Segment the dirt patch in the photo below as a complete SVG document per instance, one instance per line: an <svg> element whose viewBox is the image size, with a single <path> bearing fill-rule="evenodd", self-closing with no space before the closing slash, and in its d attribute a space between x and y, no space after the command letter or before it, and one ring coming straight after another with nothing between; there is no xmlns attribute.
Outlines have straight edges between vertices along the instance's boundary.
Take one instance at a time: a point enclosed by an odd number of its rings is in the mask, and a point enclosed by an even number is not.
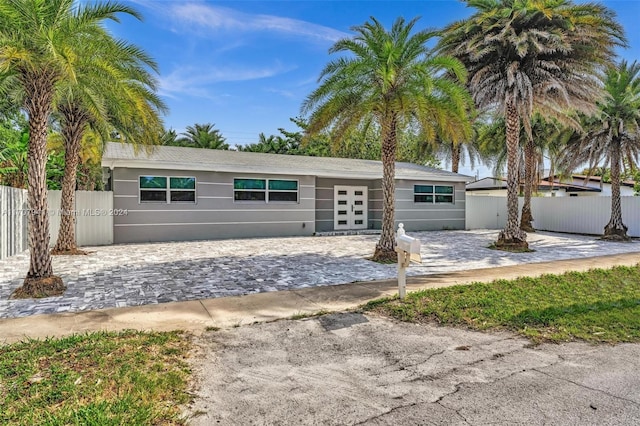
<svg viewBox="0 0 640 426"><path fill-rule="evenodd" d="M44 278L26 278L24 281L22 286L18 288L12 293L11 298L14 299L41 298L56 296L60 296L66 291L66 287L60 277L56 276L51 276Z"/></svg>
<svg viewBox="0 0 640 426"><path fill-rule="evenodd" d="M53 250L51 251L51 255L59 256L60 255L68 255L72 256L79 255L88 255L96 252L91 251L87 251L76 248L75 249L67 250Z"/></svg>

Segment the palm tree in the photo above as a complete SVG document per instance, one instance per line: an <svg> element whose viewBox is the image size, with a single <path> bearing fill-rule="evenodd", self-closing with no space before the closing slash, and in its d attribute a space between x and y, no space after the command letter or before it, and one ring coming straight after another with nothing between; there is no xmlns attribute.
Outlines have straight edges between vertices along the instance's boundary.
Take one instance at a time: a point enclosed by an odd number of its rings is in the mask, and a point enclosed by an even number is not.
<svg viewBox="0 0 640 426"><path fill-rule="evenodd" d="M558 146L566 142L567 136L580 131L579 126L571 120L565 120L566 127L555 120L545 120L539 114L535 113L530 123L531 137L527 135L524 126L520 126L520 140L524 141L524 146L518 146L518 162L517 166L519 182L523 182L522 188L523 204L520 219L520 229L526 232L534 232L531 205L531 197L540 177L539 171L543 168L545 153L550 154L558 150ZM507 158L507 149L505 128L506 124L503 117L497 117L489 123L485 123L479 130L477 139L479 148L485 161L494 164L494 175L499 176L503 174ZM548 156L553 159L553 154Z"/></svg>
<svg viewBox="0 0 640 426"><path fill-rule="evenodd" d="M114 39L106 31L101 34L96 34L84 46L83 62L77 67L76 80L72 82L64 81L58 86L57 112L60 118L62 136L65 149L65 166L60 207L61 219L57 241L52 251L53 254L86 254L77 248L75 233L75 215L73 211L77 181L77 174L81 142L86 131L89 127L104 140L108 138L110 131L115 130L129 143L148 145L158 142L150 136L159 133L162 126L158 113L166 108L155 92L157 84L147 68L157 72L157 64L137 47Z"/></svg>
<svg viewBox="0 0 640 426"><path fill-rule="evenodd" d="M177 132L173 129L171 128L167 130L163 130L160 135L160 145L171 146L176 146L178 137L177 136Z"/></svg>
<svg viewBox="0 0 640 426"><path fill-rule="evenodd" d="M21 134L19 133L7 140L0 141L0 184L6 185L16 188L27 188L28 162L27 156L28 142L28 133L24 132Z"/></svg>
<svg viewBox="0 0 640 426"><path fill-rule="evenodd" d="M98 134L89 128L83 135L81 143L81 148L79 152L79 161L77 175L77 190L82 191L89 191L102 190L104 183L101 162L104 147L103 138Z"/></svg>
<svg viewBox="0 0 640 426"><path fill-rule="evenodd" d="M569 108L588 113L594 113L594 100L602 96L595 73L597 68L614 56L613 48L624 43L623 29L615 20L615 14L603 6L591 3L576 5L569 0L466 0L467 4L477 10L470 18L451 24L444 29L439 45L440 51L453 55L465 64L469 73L469 87L478 107L485 109L494 109L504 116L506 122L508 211L508 220L496 243L497 248L527 249L526 233L518 227L518 173L517 168L520 125L524 126L527 136L531 139L531 119L534 111L538 111L543 117L563 117Z"/></svg>
<svg viewBox="0 0 640 426"><path fill-rule="evenodd" d="M63 81L74 81L77 66L83 46L97 30L101 30L100 24L107 19L118 20L117 14L121 13L138 16L132 8L113 2L76 5L75 0L1 0L0 6L0 73L5 76L17 78L24 95L24 107L29 117L28 182L28 199L30 214L28 218L30 256L30 267L22 287L16 292L25 296L33 296L59 293L65 289L60 277L54 277L49 249L49 222L47 210L46 165L47 154L46 147L48 122L52 109L57 84Z"/></svg>
<svg viewBox="0 0 640 426"><path fill-rule="evenodd" d="M383 212L382 233L374 254L374 260L396 259L394 250L395 166L398 134L408 127L420 128L427 139L433 139L436 134L442 134L456 142L469 136L471 128L465 115L471 104L468 92L456 81L464 81L466 73L461 63L453 58L435 55L426 44L435 36L435 32L423 30L412 33L417 18L405 23L404 18L397 18L389 32L374 17L367 23L353 28L355 36L337 41L330 49L330 53L344 52L348 54L332 61L326 65L319 79L321 85L307 97L302 106L302 113L310 113L307 134L314 135L331 128L333 138L339 141L349 132L360 128L365 132L371 126L378 127L381 140L383 171L382 185L383 195ZM447 73L456 76L455 80L447 77Z"/></svg>
<svg viewBox="0 0 640 426"><path fill-rule="evenodd" d="M458 174L460 165L466 165L466 160L468 159L470 167L474 168L477 162L481 157L477 142L477 138L473 136L466 140L456 143L444 140L438 136L432 147L424 147L426 151L435 153L437 157L451 164L451 171ZM472 119L474 131L477 126L476 121Z"/></svg>
<svg viewBox="0 0 640 426"><path fill-rule="evenodd" d="M188 146L202 148L228 150L230 146L225 142L226 140L222 135L218 129L214 129L215 124L208 123L204 124L195 123L194 126L187 126L186 131L182 135L184 136L176 141L183 146Z"/></svg>
<svg viewBox="0 0 640 426"><path fill-rule="evenodd" d="M607 69L601 78L606 94L605 99L598 103L599 115L594 118L587 118L583 127L586 133L567 146L564 152L567 158L565 162L574 166L587 162L591 171L600 164L610 164L611 192L611 217L604 229L604 238L612 240L628 240L627 227L623 222L620 193L621 173L621 164L626 164L632 168L637 167L640 156L640 65L636 61L629 65L625 60Z"/></svg>

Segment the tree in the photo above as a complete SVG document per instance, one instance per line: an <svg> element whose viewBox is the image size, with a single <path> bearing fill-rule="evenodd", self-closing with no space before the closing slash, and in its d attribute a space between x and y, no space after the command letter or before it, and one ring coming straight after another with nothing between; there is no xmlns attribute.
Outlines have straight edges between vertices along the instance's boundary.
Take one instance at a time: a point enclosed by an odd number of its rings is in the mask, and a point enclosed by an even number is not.
<svg viewBox="0 0 640 426"><path fill-rule="evenodd" d="M565 149L566 162L573 166L587 162L591 171L601 163L605 165L609 164L612 195L611 200L611 217L604 229L604 239L615 240L628 240L627 226L623 223L620 192L621 172L623 162L633 168L637 167L640 156L640 66L636 61L629 65L625 60L607 69L601 77L606 96L602 101L598 102L599 113L597 117L585 118L584 133Z"/></svg>
<svg viewBox="0 0 640 426"><path fill-rule="evenodd" d="M546 118L559 118L566 115L569 109L590 113L594 113L594 101L602 95L595 73L598 67L608 62L614 55L613 48L624 43L623 28L616 22L614 13L603 6L591 3L576 5L569 0L466 0L467 4L477 10L470 18L450 24L443 31L439 46L440 51L454 56L465 64L469 73L469 87L478 108L497 110L506 120L508 215L506 227L499 235L496 247L507 249L527 249L526 233L519 228L518 215L518 172L517 168L520 125L524 126L527 137L531 139L531 119L535 110Z"/></svg>
<svg viewBox="0 0 640 426"><path fill-rule="evenodd" d="M177 133L174 129L171 128L167 130L163 129L161 133L160 134L159 141L160 139L160 145L169 146L178 146L177 141L178 138Z"/></svg>
<svg viewBox="0 0 640 426"><path fill-rule="evenodd" d="M364 133L372 126L379 130L383 171L382 183L383 197L383 211L382 232L374 254L374 260L389 260L397 258L394 249L395 169L398 135L406 128L419 128L426 139L433 139L437 133L444 134L456 142L469 136L471 128L465 115L471 104L469 94L457 81L464 81L466 73L461 63L453 58L437 55L426 45L435 35L433 31L423 30L412 33L417 19L407 22L402 18L397 18L389 32L373 16L369 22L353 28L355 36L337 41L330 49L330 54L343 52L347 54L329 62L322 71L319 80L321 85L307 97L302 106L303 113L310 113L307 134L314 135L331 128L331 136L340 142L349 131L360 130ZM448 78L447 74L456 76L456 80Z"/></svg>
<svg viewBox="0 0 640 426"><path fill-rule="evenodd" d="M225 142L226 140L218 129L214 129L215 124L208 123L204 124L195 123L194 126L187 126L186 131L182 133L183 137L177 139L176 143L180 146L214 149L229 150L229 145Z"/></svg>
<svg viewBox="0 0 640 426"><path fill-rule="evenodd" d="M72 0L1 0L0 8L0 74L7 78L16 77L24 94L24 107L29 119L28 175L28 201L30 209L28 220L30 255L30 267L22 287L16 293L28 297L56 294L64 291L64 285L59 277L54 276L49 249L49 221L47 209L46 166L47 151L46 147L48 121L52 110L56 87L62 81L73 81L83 45L98 31L102 31L101 23L108 19L117 21L119 13L139 16L132 8L111 2L78 5Z"/></svg>
<svg viewBox="0 0 640 426"><path fill-rule="evenodd" d="M272 135L267 137L264 133L260 133L258 142L256 143L238 147L238 151L281 154L297 155L299 146L290 144L290 141L280 136ZM278 129L283 133L284 129Z"/></svg>
<svg viewBox="0 0 640 426"><path fill-rule="evenodd" d="M554 120L545 120L538 114L534 114L530 124L531 138L527 133L523 125L521 125L519 139L524 142L518 149L518 179L522 184L523 205L520 220L520 229L526 232L534 232L531 205L531 197L540 177L539 171L543 168L545 152L551 160L552 169L555 169L554 163L560 146L564 145L571 134L581 131L579 127L566 127ZM478 133L478 147L486 162L494 164L494 175L499 176L503 174L507 158L507 149L505 128L506 124L504 118L499 116L490 122L481 126Z"/></svg>
<svg viewBox="0 0 640 426"><path fill-rule="evenodd" d="M28 141L28 132L20 132L19 130L3 128L0 132L0 184L10 186L16 188L26 188L28 175L27 159Z"/></svg>
<svg viewBox="0 0 640 426"><path fill-rule="evenodd" d="M64 81L57 87L56 112L60 122L65 155L60 211L61 219L57 240L52 251L53 254L87 254L77 248L75 232L75 219L74 208L78 169L83 137L88 129L92 129L95 135L105 140L114 129L126 142L141 145L150 145L158 142L151 136L161 131L163 125L158 115L167 108L156 94L157 84L149 70L157 72L157 64L149 56L136 46L114 39L107 31L92 36L83 46L82 60L77 67L75 81Z"/></svg>
<svg viewBox="0 0 640 426"><path fill-rule="evenodd" d="M305 134L309 124L303 118L289 118L299 129L295 131L289 131L282 128L278 129L280 134L267 136L263 133L259 134L259 141L256 143L238 147L239 151L311 156L368 159L375 159L380 158L379 138L374 133L372 128L366 135L352 132L339 141L331 139L329 133L321 133L311 136Z"/></svg>
<svg viewBox="0 0 640 426"><path fill-rule="evenodd" d="M78 169L76 177L77 185L77 190L82 191L88 191L103 190L104 186L101 160L104 147L103 138L98 134L89 129L82 137L81 148L79 152L79 160Z"/></svg>

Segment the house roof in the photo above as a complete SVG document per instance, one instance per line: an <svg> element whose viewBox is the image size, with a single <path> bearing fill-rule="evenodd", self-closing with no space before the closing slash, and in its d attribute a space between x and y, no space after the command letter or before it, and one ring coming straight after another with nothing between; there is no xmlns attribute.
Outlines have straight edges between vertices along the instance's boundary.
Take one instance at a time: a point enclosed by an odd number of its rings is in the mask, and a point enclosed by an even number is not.
<svg viewBox="0 0 640 426"><path fill-rule="evenodd" d="M493 189L498 190L507 188L507 184L505 179L493 177L486 177L473 182L466 184L466 191L485 190L489 190Z"/></svg>
<svg viewBox="0 0 640 426"><path fill-rule="evenodd" d="M306 175L322 177L378 179L382 177L382 165L380 161L339 158L300 156L192 148L165 146L155 146L149 153L142 148L135 151L133 145L124 143L107 143L102 160L102 166L112 168L119 167L222 172ZM472 177L424 166L410 163L396 162L396 179L465 182L472 181Z"/></svg>
<svg viewBox="0 0 640 426"><path fill-rule="evenodd" d="M582 181L582 185L576 185L582 187L586 186L591 183L596 184L599 186L602 179L602 176L589 176L581 174L572 174L571 177L574 180ZM634 187L636 183L632 180L627 180L625 181L621 181L621 186ZM560 177L556 175L550 176L545 179L559 181ZM608 182L604 182L604 184L611 184Z"/></svg>
<svg viewBox="0 0 640 426"><path fill-rule="evenodd" d="M507 189L507 183L506 179L493 177L487 177L470 183L466 185L466 191L492 190L498 190ZM556 183L543 179L538 182L537 185L538 190L546 191L556 189L563 189L567 192L602 192L599 188L588 187L579 185L560 183Z"/></svg>

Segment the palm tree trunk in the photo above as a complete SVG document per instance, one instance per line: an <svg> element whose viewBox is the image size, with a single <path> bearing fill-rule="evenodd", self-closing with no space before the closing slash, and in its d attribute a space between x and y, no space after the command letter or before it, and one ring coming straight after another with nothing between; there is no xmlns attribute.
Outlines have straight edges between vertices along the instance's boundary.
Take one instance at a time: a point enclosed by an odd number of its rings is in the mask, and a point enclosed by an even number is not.
<svg viewBox="0 0 640 426"><path fill-rule="evenodd" d="M382 128L382 152L383 174L382 181L383 203L382 231L380 239L377 245L373 256L373 260L378 261L395 261L397 257L395 250L395 172L396 150L397 141L396 138L396 118L393 114L390 118L383 119Z"/></svg>
<svg viewBox="0 0 640 426"><path fill-rule="evenodd" d="M533 218L531 208L531 201L532 193L535 177L534 159L535 153L535 147L532 139L529 139L525 147L525 174L524 197L524 201L521 214L520 229L526 232L535 232L535 231L532 225Z"/></svg>
<svg viewBox="0 0 640 426"><path fill-rule="evenodd" d="M452 142L452 172L454 173L458 173L461 155L461 145Z"/></svg>
<svg viewBox="0 0 640 426"><path fill-rule="evenodd" d="M617 137L613 140L611 152L611 186L612 190L611 199L611 217L609 223L605 226L603 239L622 241L630 240L627 234L627 229L622 220L621 198L620 191L620 138Z"/></svg>
<svg viewBox="0 0 640 426"><path fill-rule="evenodd" d="M53 79L47 72L36 73L27 71L21 76L24 85L26 96L25 107L29 116L28 176L28 202L29 206L28 227L30 254L30 264L28 273L21 288L14 293L17 297L36 297L57 294L65 290L61 278L53 276L52 262L49 247L50 240L49 231L49 217L47 208L47 182L46 177L47 147L47 126L54 94Z"/></svg>
<svg viewBox="0 0 640 426"><path fill-rule="evenodd" d="M508 216L505 229L501 231L495 244L496 248L509 250L513 249L518 250L524 250L528 249L528 245L526 241L526 233L519 228L518 219L518 194L519 182L518 163L519 129L520 119L518 112L514 104L513 100L509 99L506 106L506 128L507 150L507 202Z"/></svg>
<svg viewBox="0 0 640 426"><path fill-rule="evenodd" d="M57 240L52 252L54 254L86 254L85 252L79 251L76 244L75 227L76 218L74 206L75 202L76 179L82 135L86 126L87 118L77 106L62 105L58 108L63 117L62 134L65 146L65 167L62 185L61 204L60 208L61 220Z"/></svg>

